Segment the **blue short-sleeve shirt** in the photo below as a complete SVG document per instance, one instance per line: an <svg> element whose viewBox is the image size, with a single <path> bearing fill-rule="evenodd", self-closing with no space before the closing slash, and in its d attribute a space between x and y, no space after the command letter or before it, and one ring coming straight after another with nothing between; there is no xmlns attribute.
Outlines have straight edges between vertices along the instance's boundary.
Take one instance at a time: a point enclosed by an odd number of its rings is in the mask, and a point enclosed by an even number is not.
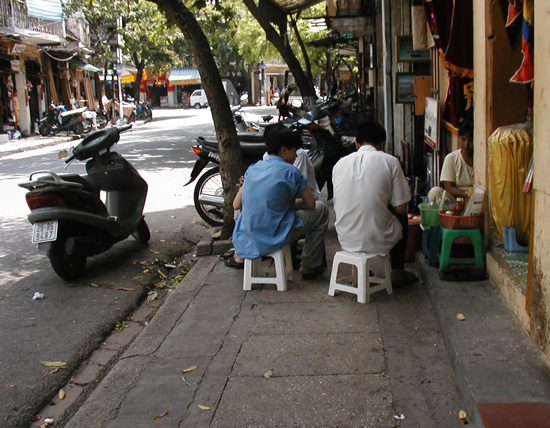
<svg viewBox="0 0 550 428"><path fill-rule="evenodd" d="M278 156L270 156L267 160L258 162L249 167L245 175L245 179L242 191L242 211L236 223L233 233L233 243L238 257L244 259L254 259L278 250L288 243L289 236L294 228L303 226L301 219L295 215L295 199L305 188L307 184L307 178L297 169Z"/></svg>

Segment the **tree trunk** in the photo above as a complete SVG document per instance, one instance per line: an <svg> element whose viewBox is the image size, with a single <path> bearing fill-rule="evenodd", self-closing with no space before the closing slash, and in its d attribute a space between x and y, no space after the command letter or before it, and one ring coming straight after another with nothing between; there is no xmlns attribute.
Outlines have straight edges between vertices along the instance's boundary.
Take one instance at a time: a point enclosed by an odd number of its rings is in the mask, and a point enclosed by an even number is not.
<svg viewBox="0 0 550 428"><path fill-rule="evenodd" d="M221 235L222 239L230 238L234 225L232 203L237 191L235 186L244 171L244 165L239 141L237 135L233 117L222 82L220 74L210 49L207 39L193 14L185 5L182 0L149 0L158 5L160 9L180 28L190 48L201 77L201 82L207 94L212 113L216 135L220 150L220 169L224 190L225 199L224 212L224 222Z"/></svg>
<svg viewBox="0 0 550 428"><path fill-rule="evenodd" d="M295 55L290 46L286 37L281 37L275 28L266 20L262 18L259 14L258 8L253 0L242 0L248 9L264 30L267 38L275 47L281 55L289 68L295 79L303 98L315 98L315 93L313 83L304 72L298 59Z"/></svg>

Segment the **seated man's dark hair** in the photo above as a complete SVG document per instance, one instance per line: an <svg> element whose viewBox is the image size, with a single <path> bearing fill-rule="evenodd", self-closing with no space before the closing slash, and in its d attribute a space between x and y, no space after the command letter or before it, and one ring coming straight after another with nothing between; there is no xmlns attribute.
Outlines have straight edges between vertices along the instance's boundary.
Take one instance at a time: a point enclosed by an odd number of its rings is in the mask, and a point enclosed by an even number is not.
<svg viewBox="0 0 550 428"><path fill-rule="evenodd" d="M280 125L275 125L272 127L267 127L264 131L264 137L267 148L267 153L271 155L279 153L282 147L289 149L295 148L298 149L302 147L302 140L299 134L290 129Z"/></svg>
<svg viewBox="0 0 550 428"><path fill-rule="evenodd" d="M458 132L459 136L464 136L468 137L473 138L474 125L472 120L468 118L459 122L458 128Z"/></svg>
<svg viewBox="0 0 550 428"><path fill-rule="evenodd" d="M366 122L368 123L363 123L358 126L356 136L357 142L360 144L368 143L370 144L377 145L382 143L386 141L386 132L382 125L376 122Z"/></svg>

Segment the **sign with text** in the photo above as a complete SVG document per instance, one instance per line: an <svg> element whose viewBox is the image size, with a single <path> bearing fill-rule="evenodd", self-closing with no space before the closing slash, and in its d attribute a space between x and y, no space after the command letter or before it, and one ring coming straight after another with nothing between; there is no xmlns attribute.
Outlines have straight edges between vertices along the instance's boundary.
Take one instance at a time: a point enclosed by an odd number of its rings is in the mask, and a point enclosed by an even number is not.
<svg viewBox="0 0 550 428"><path fill-rule="evenodd" d="M430 97L426 97L425 108L424 140L430 147L437 151L439 147L439 133L440 115L439 100Z"/></svg>

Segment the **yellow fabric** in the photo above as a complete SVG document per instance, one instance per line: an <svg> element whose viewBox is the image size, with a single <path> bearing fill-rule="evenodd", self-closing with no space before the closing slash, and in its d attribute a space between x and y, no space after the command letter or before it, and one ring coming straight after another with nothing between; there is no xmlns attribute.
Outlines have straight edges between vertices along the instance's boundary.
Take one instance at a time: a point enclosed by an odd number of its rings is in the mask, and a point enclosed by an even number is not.
<svg viewBox="0 0 550 428"><path fill-rule="evenodd" d="M491 214L499 232L502 240L504 240L504 226L515 226L517 241L522 245L527 245L529 236L532 205L531 200L532 195L523 193L524 180L527 174L533 149L532 138L522 125L501 127L494 131L488 141L489 167L489 200Z"/></svg>

